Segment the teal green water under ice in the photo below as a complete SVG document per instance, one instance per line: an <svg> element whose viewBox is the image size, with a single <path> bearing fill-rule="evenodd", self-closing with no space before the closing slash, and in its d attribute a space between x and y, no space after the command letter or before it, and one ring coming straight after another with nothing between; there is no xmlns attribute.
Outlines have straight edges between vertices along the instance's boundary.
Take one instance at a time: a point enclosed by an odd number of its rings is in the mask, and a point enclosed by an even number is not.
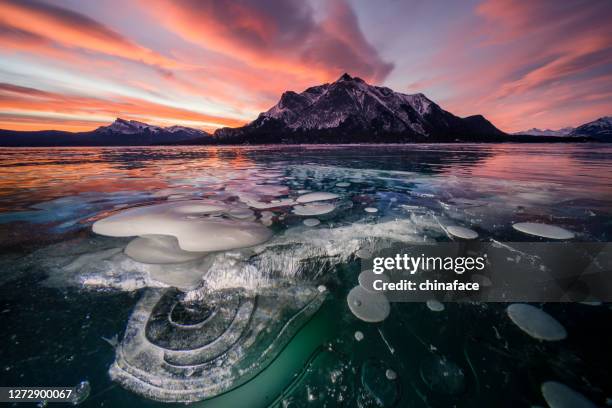
<svg viewBox="0 0 612 408"><path fill-rule="evenodd" d="M600 407L612 398L611 310L609 304L537 304L566 328L567 339L547 342L530 337L509 319L505 304L445 303L443 311L435 312L422 303L392 303L389 317L380 323L366 323L356 318L347 307L346 295L356 285L361 266L356 251L382 243L450 242L442 225L466 226L479 233L479 240L511 242L540 240L512 229L513 222L538 222L560 226L575 233L577 242L609 242L612 234L612 148L604 145L465 145L348 146L95 148L2 149L0 157L0 386L72 386L87 380L92 388L82 407L128 407L168 405L129 390L109 377L109 369L116 361L116 345L129 354L126 328L146 299L165 290L168 278L201 283L179 295L185 303L172 303L167 317L191 323L208 322L213 297L239 288L255 300L250 329L240 335L247 345L245 354L228 344L215 369L207 367L202 375L208 388L222 393L193 406L207 407L452 407L514 407L547 406L540 387L547 381L561 382ZM236 215L267 226L274 234L269 241L254 248L213 253L202 261L175 266L151 265L132 260L121 251L132 239L100 236L90 230L95 221L134 206L196 199L240 209ZM333 212L303 217L277 202L298 197L308 191L336 193ZM326 285L319 308L292 319L291 303L292 289L304 287L316 294L319 285ZM169 348L199 343L198 332L190 341L173 340L162 324L160 333L147 331L150 342ZM233 311L223 296L218 313ZM306 218L318 218L320 224L303 225ZM221 327L210 324L204 337ZM214 371L219 379L205 377Z"/></svg>

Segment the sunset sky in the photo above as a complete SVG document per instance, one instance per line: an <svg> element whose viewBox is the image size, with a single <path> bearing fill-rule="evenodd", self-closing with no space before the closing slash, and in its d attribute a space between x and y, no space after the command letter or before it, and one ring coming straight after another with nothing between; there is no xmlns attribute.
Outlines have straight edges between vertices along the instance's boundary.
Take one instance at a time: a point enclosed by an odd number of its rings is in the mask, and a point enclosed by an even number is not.
<svg viewBox="0 0 612 408"><path fill-rule="evenodd" d="M47 0L0 0L0 128L24 130L55 129L75 131L90 130L122 117L165 126L179 124L211 130L223 126L237 126L250 121L277 102L283 90L301 91L308 87L335 80L344 72L404 93L423 92L442 107L460 116L481 113L503 130L510 132L536 127L553 129L578 125L612 113L612 0L471 0L459 1L397 0L383 1L357 0Z"/></svg>

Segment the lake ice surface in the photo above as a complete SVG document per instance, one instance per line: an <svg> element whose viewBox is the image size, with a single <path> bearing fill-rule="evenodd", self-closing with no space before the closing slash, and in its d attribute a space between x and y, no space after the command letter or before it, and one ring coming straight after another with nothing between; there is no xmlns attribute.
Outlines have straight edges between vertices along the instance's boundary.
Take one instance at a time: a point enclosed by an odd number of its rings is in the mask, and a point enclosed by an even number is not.
<svg viewBox="0 0 612 408"><path fill-rule="evenodd" d="M93 390L83 406L110 405L131 397L136 406L142 401L108 382L107 367L123 358L102 339L118 334L119 344L129 349L125 332L128 319L134 320L139 298L182 288L181 304L208 304L218 294L234 290L252 297L299 288L307 291L324 284L328 289L325 304L335 308L335 330L328 341L337 351L353 357L324 364L326 353L307 364L329 371L336 383L326 384L307 376L278 392L286 401L300 399L295 390L307 389L304 398L354 398L361 403L402 397L401 404L443 404L492 405L500 389L512 389L515 405L545 405L539 386L547 381L558 381L600 405L612 394L608 369L598 369L598 361L612 361L608 346L611 337L601 331L611 317L608 304L537 305L567 329L567 339L544 343L525 334L508 316L504 305L445 303L444 313L431 313L426 304L391 304L389 312L374 317L382 323L365 323L351 313L346 295L358 284L359 256L393 243L446 242L457 238L447 227L456 226L472 229L479 239L503 242L543 240L513 228L516 223L550 224L572 232L574 240L608 242L612 231L612 148L602 145L464 145L245 147L194 147L6 149L0 150L1 307L0 320L5 330L0 350L3 366L0 375L3 384L72 384L88 379ZM190 216L215 218L215 225L258 225L271 235L252 246L209 251L177 264L162 263L166 258L131 259L125 249L140 233L125 238L100 236L92 232L93 223L135 207L195 201L218 207L217 213ZM457 376L451 385L463 393L458 401L440 391L439 366L450 363ZM222 382L236 360L231 355L216 369L218 383L206 389L226 390ZM270 336L253 342L272 345L280 328L262 318L261 325L270 329ZM279 301L270 312L291 314L292 301ZM303 223L315 214L320 223L314 228ZM248 373L232 373L229 385ZM349 371L369 373L363 378L352 378ZM313 193L322 202L298 197ZM398 375L392 382L385 375L388 369ZM355 332L362 333L363 341L354 342ZM185 256L172 243L175 256ZM341 389L350 383L356 393Z"/></svg>

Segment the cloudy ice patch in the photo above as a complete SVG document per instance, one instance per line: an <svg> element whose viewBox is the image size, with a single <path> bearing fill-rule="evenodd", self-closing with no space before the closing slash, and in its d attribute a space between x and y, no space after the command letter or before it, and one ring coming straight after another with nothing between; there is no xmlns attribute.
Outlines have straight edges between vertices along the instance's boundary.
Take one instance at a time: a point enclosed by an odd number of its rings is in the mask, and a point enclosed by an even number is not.
<svg viewBox="0 0 612 408"><path fill-rule="evenodd" d="M214 217L219 214L228 213L231 217L231 209L221 205L200 200L189 200L191 201L171 202L127 209L95 222L92 228L95 233L106 236L121 237L151 235L164 235L176 237L180 249L185 251L202 252L227 250L256 245L268 240L272 234L266 227L259 223Z"/></svg>
<svg viewBox="0 0 612 408"><path fill-rule="evenodd" d="M478 233L475 231L465 227L452 225L445 227L449 234L455 237L463 239L470 240L478 238Z"/></svg>
<svg viewBox="0 0 612 408"><path fill-rule="evenodd" d="M431 299L426 301L426 306L432 311L436 312L440 312L445 310L445 308L444 304L439 301L435 299Z"/></svg>
<svg viewBox="0 0 612 408"><path fill-rule="evenodd" d="M303 220L303 224L308 227L312 227L316 226L320 224L320 220L319 220L315 218L310 218Z"/></svg>
<svg viewBox="0 0 612 408"><path fill-rule="evenodd" d="M296 201L303 204L308 203L320 201L325 201L332 200L336 199L340 197L339 195L333 193L321 192L312 192L314 193L309 193L298 197Z"/></svg>
<svg viewBox="0 0 612 408"><path fill-rule="evenodd" d="M349 262L359 249L367 248L372 252L397 242L411 243L430 242L423 231L436 224L430 217L411 214L409 218L381 217L377 223L358 221L348 224L331 224L325 228L308 228L300 224L277 233L267 241L247 248L213 252L201 258L177 264L155 264L138 262L125 255L124 250L129 243L128 239L99 237L73 242L66 250L57 246L50 246L38 257L49 275L48 283L57 286L76 286L98 289L108 288L129 291L147 287L165 287L172 286L191 291L203 286L211 289L234 288L246 288L255 289L302 282L320 283L339 264ZM261 213L270 221L275 213ZM149 252L148 257L155 253Z"/></svg>
<svg viewBox="0 0 612 408"><path fill-rule="evenodd" d="M561 383L554 381L546 381L541 386L541 392L548 405L552 408L595 408L597 406L580 393Z"/></svg>
<svg viewBox="0 0 612 408"><path fill-rule="evenodd" d="M525 304L513 304L507 307L507 313L510 319L522 330L531 336L540 340L555 341L564 340L567 336L566 329L555 319L541 309L531 305Z"/></svg>
<svg viewBox="0 0 612 408"><path fill-rule="evenodd" d="M297 215L304 216L311 216L322 215L327 214L333 212L336 208L335 204L319 203L309 203L302 205L298 205L293 208L293 212Z"/></svg>
<svg viewBox="0 0 612 408"><path fill-rule="evenodd" d="M371 270L365 270L360 273L358 277L358 281L360 286L369 291L377 292L374 286L375 281L380 281L384 283L390 282L388 276L381 274L376 274Z"/></svg>
<svg viewBox="0 0 612 408"><path fill-rule="evenodd" d="M560 240L567 240L572 239L576 236L574 233L563 228L557 226L539 223L525 222L523 223L517 223L512 226L515 230L522 232L526 234L546 238Z"/></svg>
<svg viewBox="0 0 612 408"><path fill-rule="evenodd" d="M388 300L384 294L364 289L361 285L357 285L349 293L347 297L347 303L350 310L357 318L366 322L373 323L384 321L388 316L390 312L390 305Z"/></svg>
<svg viewBox="0 0 612 408"><path fill-rule="evenodd" d="M124 250L126 255L138 262L154 264L173 264L191 261L204 257L207 252L195 252L182 250L179 246L176 238L172 236L158 235L145 235L136 238L129 243Z"/></svg>

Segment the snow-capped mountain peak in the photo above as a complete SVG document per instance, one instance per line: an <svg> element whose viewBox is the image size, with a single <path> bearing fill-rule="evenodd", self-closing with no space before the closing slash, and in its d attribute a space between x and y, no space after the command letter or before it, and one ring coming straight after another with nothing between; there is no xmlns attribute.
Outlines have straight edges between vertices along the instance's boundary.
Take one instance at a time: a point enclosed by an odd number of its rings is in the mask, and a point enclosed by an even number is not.
<svg viewBox="0 0 612 408"><path fill-rule="evenodd" d="M207 135L207 133L199 129L192 128L184 126L178 125L174 125L172 126L163 128L166 132L173 133L177 133L181 132L183 133L196 135L200 136Z"/></svg>
<svg viewBox="0 0 612 408"><path fill-rule="evenodd" d="M198 129L177 125L166 127L157 126L134 120L129 120L118 118L111 124L106 126L102 126L95 130L96 133L111 134L136 135L143 134L158 134L162 133L173 134L179 134L185 136L205 136L209 134Z"/></svg>
<svg viewBox="0 0 612 408"><path fill-rule="evenodd" d="M594 138L599 140L612 141L612 116L605 116L591 122L586 123L576 128L571 134L574 136L586 136Z"/></svg>
<svg viewBox="0 0 612 408"><path fill-rule="evenodd" d="M515 135L521 135L544 136L566 136L570 134L574 129L573 127L566 127L557 130L547 129L532 128L527 130L522 131L513 133Z"/></svg>
<svg viewBox="0 0 612 408"><path fill-rule="evenodd" d="M393 117L393 121L383 124L387 129L400 131L409 129L418 134L425 135L426 131L419 119L426 114L436 105L424 95L420 93L411 95L395 92L389 88L370 85L358 77L352 77L346 72L335 82L309 88L300 94L290 91L283 93L279 102L268 111L261 114L259 119L264 123L268 117L279 120L292 129L300 130L336 128L350 117L358 116L362 122L367 123L381 116Z"/></svg>
<svg viewBox="0 0 612 408"><path fill-rule="evenodd" d="M98 128L97 131L109 132L127 134L135 134L140 133L146 131L154 133L161 131L163 128L134 120L126 120L121 118L117 118L112 124Z"/></svg>
<svg viewBox="0 0 612 408"><path fill-rule="evenodd" d="M612 116L605 116L595 120L581 125L575 128L568 127L557 130L532 128L532 129L514 133L514 135L549 136L559 136L582 137L587 137L595 140L606 141L612 140Z"/></svg>
<svg viewBox="0 0 612 408"><path fill-rule="evenodd" d="M257 134L263 137L256 141L266 140L273 143L276 139L306 141L319 140L323 133L331 135L325 141L361 140L370 136L370 140L454 140L458 138L467 138L476 139L487 136L503 136L502 132L481 116L474 116L462 119L444 110L421 93L407 94L396 92L389 88L369 84L362 79L345 73L334 82L311 87L300 93L289 91L283 93L278 103L265 112L261 113L256 120L245 126L233 129L225 128L217 130L214 135L219 138L249 139Z"/></svg>

